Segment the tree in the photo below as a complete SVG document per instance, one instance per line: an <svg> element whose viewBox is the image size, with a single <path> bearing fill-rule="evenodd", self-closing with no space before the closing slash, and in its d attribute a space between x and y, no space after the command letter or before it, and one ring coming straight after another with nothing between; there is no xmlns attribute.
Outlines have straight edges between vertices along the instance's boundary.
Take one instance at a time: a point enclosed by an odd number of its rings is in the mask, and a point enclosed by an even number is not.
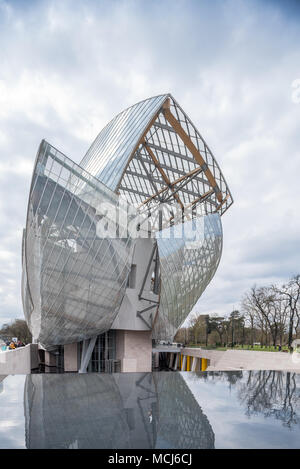
<svg viewBox="0 0 300 469"><path fill-rule="evenodd" d="M266 343L270 341L268 339L272 338L273 344L276 347L278 336L284 328L286 312L286 305L278 294L278 292L274 286L268 287L262 287L258 288L254 285L247 296L246 301L246 311L252 308L258 318L258 322L262 332L262 339L263 337L263 332L265 332Z"/></svg>
<svg viewBox="0 0 300 469"><path fill-rule="evenodd" d="M240 313L238 310L235 310L230 313L231 335L231 344L232 348L234 346L235 338L236 337L235 334L238 329L239 329L239 325L241 320Z"/></svg>
<svg viewBox="0 0 300 469"><path fill-rule="evenodd" d="M196 312L191 319L190 322L190 328L191 334L193 338L193 342L196 344L198 343L199 335L200 335L201 327L200 314L199 316Z"/></svg>
<svg viewBox="0 0 300 469"><path fill-rule="evenodd" d="M27 325L26 321L21 319L17 319L15 320L9 324L4 324L0 330L0 336L1 336L10 340L12 337L16 337L24 343L27 344L32 342L32 336Z"/></svg>
<svg viewBox="0 0 300 469"><path fill-rule="evenodd" d="M253 302L251 301L251 297L249 297L249 294L245 294L242 300L242 311L244 314L244 316L246 324L249 324L250 328L250 339L251 345L253 348L254 341L254 337L255 325L257 316L257 312L255 308L253 306Z"/></svg>
<svg viewBox="0 0 300 469"><path fill-rule="evenodd" d="M219 317L218 315L214 314L210 319L210 326L212 331L215 330L218 334L220 339L220 343L223 344L223 337L225 333L225 321L224 317Z"/></svg>
<svg viewBox="0 0 300 469"><path fill-rule="evenodd" d="M300 290L300 274L293 276L287 285L283 285L282 287L277 289L278 293L287 299L289 307L289 320L288 341L288 345L290 348L293 339L294 321L297 320L297 327L299 323L299 316L300 310L299 312Z"/></svg>

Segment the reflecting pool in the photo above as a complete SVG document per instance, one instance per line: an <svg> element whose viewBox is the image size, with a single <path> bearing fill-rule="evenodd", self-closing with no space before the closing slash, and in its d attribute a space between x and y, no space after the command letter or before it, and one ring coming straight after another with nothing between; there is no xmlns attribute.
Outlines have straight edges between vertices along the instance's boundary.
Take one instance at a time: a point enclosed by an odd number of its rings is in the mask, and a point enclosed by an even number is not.
<svg viewBox="0 0 300 469"><path fill-rule="evenodd" d="M93 448L126 449L151 448L155 449L234 448L300 448L300 374L272 371L233 371L229 372L169 372L101 374L44 374L0 376L0 448Z"/></svg>

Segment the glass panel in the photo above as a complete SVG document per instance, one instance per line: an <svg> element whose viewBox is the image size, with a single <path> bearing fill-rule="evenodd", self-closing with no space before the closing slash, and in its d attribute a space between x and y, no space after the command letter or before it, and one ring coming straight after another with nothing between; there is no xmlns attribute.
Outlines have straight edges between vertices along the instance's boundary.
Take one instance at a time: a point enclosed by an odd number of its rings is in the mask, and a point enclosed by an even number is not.
<svg viewBox="0 0 300 469"><path fill-rule="evenodd" d="M186 222L182 225L177 225L156 234L159 253L161 277L161 289L158 319L155 323L153 334L156 340L167 340L172 341L174 336L213 277L220 260L222 248L222 230L220 216L216 214L211 214Z"/></svg>
<svg viewBox="0 0 300 469"><path fill-rule="evenodd" d="M29 201L27 225L24 241L24 280L23 297L26 315L34 338L45 346L76 342L108 330L119 310L132 260L133 244L130 237L111 239L108 232L100 233L96 229L100 217L104 225L112 221L110 212L104 214L97 211L104 201L117 206L118 196L100 182L44 141L39 152L33 178ZM121 216L118 227L123 230ZM27 303L30 295L32 307Z"/></svg>
<svg viewBox="0 0 300 469"><path fill-rule="evenodd" d="M84 168L90 173L98 178L111 189L115 190L126 166L128 160L137 143L147 125L166 99L166 95L156 96L136 104L117 115L99 134L84 157L80 164Z"/></svg>

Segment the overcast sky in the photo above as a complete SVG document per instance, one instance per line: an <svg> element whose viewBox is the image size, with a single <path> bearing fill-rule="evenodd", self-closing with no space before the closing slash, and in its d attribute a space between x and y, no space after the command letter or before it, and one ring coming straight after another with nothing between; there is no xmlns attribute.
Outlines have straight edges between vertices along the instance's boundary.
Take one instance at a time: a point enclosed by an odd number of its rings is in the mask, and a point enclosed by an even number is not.
<svg viewBox="0 0 300 469"><path fill-rule="evenodd" d="M213 151L231 190L235 203L222 218L224 234L223 256L218 271L196 307L199 313L229 314L233 306L238 307L242 294L255 283L261 285L284 281L300 271L300 221L299 217L300 131L300 68L300 2L267 0L229 1L150 0L123 1L114 0L0 1L0 324L23 315L21 301L21 238L25 220L28 195L33 165L39 143L44 138L78 163L100 130L116 113L138 101L154 95L170 92L190 117Z"/></svg>

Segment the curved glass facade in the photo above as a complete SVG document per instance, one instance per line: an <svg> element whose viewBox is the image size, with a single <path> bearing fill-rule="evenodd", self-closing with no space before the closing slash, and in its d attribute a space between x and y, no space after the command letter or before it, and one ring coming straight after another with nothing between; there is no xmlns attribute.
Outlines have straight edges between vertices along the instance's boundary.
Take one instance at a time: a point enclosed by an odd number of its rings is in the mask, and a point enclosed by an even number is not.
<svg viewBox="0 0 300 469"><path fill-rule="evenodd" d="M161 287L159 313L154 324L154 335L157 340L172 340L178 329L182 324L214 275L221 257L222 247L222 228L219 214L210 214L187 222L182 225L177 225L158 233L157 238L161 272Z"/></svg>
<svg viewBox="0 0 300 469"><path fill-rule="evenodd" d="M133 253L133 244L130 237L114 239L97 232L97 224L101 216L96 210L105 201L116 205L118 197L104 185L43 140L40 147L35 165L29 199L27 224L23 242L23 302L26 319L35 339L46 347L79 341L101 333L109 329L118 312L125 290ZM78 188L84 182L86 190L78 195ZM104 214L108 224L110 214Z"/></svg>
<svg viewBox="0 0 300 469"><path fill-rule="evenodd" d="M128 212L131 220L138 216L137 229L139 236L154 238L158 249L158 258L155 262L154 282L157 299L148 299L150 306L140 303L145 282L134 304L137 310L127 313L140 316L151 308L151 327L154 338L172 340L176 332L188 315L215 273L222 252L222 234L221 217L234 201L219 166L206 143L189 118L170 94L164 94L140 102L120 113L100 132L80 164L76 164L45 141L41 143L35 164L29 198L26 228L23 237L23 272L22 293L24 312L34 338L47 348L88 339L109 330L117 316L124 298L136 243L135 237L128 228ZM114 233L104 227L114 225ZM145 279L152 265L150 260ZM102 211L103 204L110 207ZM139 262L149 262L141 258ZM102 230L98 229L101 221Z"/></svg>
<svg viewBox="0 0 300 469"><path fill-rule="evenodd" d="M131 155L137 143L152 117L155 116L166 98L166 94L142 101L128 108L116 116L99 134L91 146L80 164L84 168L99 179L111 189L115 190Z"/></svg>

